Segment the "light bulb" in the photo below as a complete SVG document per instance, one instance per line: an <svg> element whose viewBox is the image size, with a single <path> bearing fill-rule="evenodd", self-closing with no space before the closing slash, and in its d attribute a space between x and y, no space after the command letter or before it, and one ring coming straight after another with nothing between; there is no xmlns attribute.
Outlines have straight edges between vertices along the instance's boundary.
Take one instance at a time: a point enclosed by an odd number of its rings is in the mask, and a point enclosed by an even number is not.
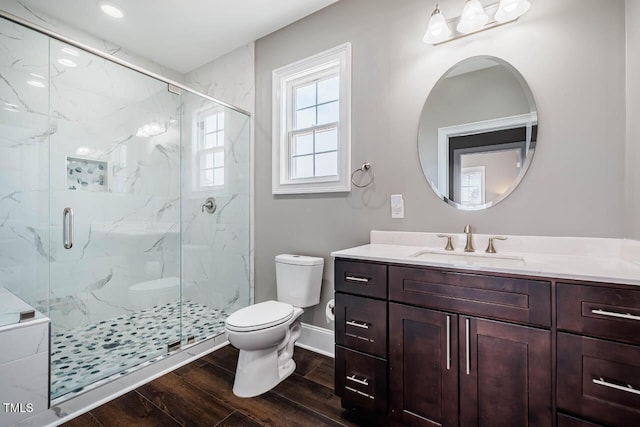
<svg viewBox="0 0 640 427"><path fill-rule="evenodd" d="M479 30L487 24L489 18L479 0L467 0L465 5L457 27L458 32L465 34L471 33Z"/></svg>
<svg viewBox="0 0 640 427"><path fill-rule="evenodd" d="M423 40L426 43L436 44L445 40L451 36L451 31L446 21L446 19L439 9L437 4L436 7L430 18Z"/></svg>
<svg viewBox="0 0 640 427"><path fill-rule="evenodd" d="M531 5L529 0L501 0L497 11L495 15L494 19L499 22L505 22L510 21L516 19L521 16L528 11Z"/></svg>

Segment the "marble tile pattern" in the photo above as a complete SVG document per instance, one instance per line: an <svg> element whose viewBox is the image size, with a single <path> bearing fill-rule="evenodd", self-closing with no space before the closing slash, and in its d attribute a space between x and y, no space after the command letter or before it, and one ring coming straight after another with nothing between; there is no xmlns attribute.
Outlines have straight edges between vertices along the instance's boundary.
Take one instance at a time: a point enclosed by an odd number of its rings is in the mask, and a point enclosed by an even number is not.
<svg viewBox="0 0 640 427"><path fill-rule="evenodd" d="M180 340L181 336L194 338L198 341L215 336L224 331L224 323L228 313L191 301L185 301L182 305L178 302L174 302L110 319L102 320L94 324L53 332L51 347L51 394L53 399L67 393L80 391L85 386L167 353L167 345Z"/></svg>

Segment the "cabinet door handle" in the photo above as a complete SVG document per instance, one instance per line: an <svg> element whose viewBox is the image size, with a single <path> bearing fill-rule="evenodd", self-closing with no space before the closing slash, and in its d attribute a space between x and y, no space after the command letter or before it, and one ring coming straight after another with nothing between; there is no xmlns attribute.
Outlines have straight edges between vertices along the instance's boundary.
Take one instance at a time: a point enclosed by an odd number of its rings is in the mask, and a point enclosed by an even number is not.
<svg viewBox="0 0 640 427"><path fill-rule="evenodd" d="M367 394L348 386L345 386L345 389L373 400L375 400L374 396Z"/></svg>
<svg viewBox="0 0 640 427"><path fill-rule="evenodd" d="M620 313L608 311L600 309L593 309L590 311L594 314L611 317L640 321L640 316L633 315L629 313Z"/></svg>
<svg viewBox="0 0 640 427"><path fill-rule="evenodd" d="M346 322L346 325L357 327L363 329L369 329L369 327L368 323L351 320Z"/></svg>
<svg viewBox="0 0 640 427"><path fill-rule="evenodd" d="M630 393L638 395L640 395L640 390L638 390L634 388L630 385L624 386L617 385L604 380L603 378L598 378L600 379L594 379L592 380L595 384L603 386Z"/></svg>
<svg viewBox="0 0 640 427"><path fill-rule="evenodd" d="M369 279L368 278L364 278L353 276L346 276L346 280L349 281L365 283L369 283Z"/></svg>
<svg viewBox="0 0 640 427"><path fill-rule="evenodd" d="M450 324L451 320L450 316L447 315L446 320L446 335L447 333L446 342L446 362L447 370L450 370L451 366L451 337Z"/></svg>
<svg viewBox="0 0 640 427"><path fill-rule="evenodd" d="M471 359L470 350L470 320L467 318L465 321L466 344L466 374L470 376L470 357Z"/></svg>
<svg viewBox="0 0 640 427"><path fill-rule="evenodd" d="M63 245L65 249L71 249L73 246L73 227L74 229L73 220L73 211L70 207L66 207L63 211Z"/></svg>
<svg viewBox="0 0 640 427"><path fill-rule="evenodd" d="M353 375L349 376L346 377L346 379L357 383L363 385L368 386L369 384L367 380L367 378L362 379L358 379L354 373Z"/></svg>

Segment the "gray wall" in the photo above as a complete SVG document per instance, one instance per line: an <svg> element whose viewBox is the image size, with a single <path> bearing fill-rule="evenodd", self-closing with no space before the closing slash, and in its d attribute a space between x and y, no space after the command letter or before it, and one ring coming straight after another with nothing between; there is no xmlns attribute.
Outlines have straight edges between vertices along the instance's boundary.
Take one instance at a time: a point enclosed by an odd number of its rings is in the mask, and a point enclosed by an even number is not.
<svg viewBox="0 0 640 427"><path fill-rule="evenodd" d="M638 24L640 20L640 2L636 0L626 0L627 60L627 154L626 158L627 184L627 238L640 239L640 81L638 77L640 73L640 28Z"/></svg>
<svg viewBox="0 0 640 427"><path fill-rule="evenodd" d="M537 0L528 13L517 22L440 46L425 45L422 39L433 4L419 0L343 0L256 42L256 95L255 204L256 302L276 297L274 255L289 252L326 257L323 304L333 292L330 251L368 243L370 229L459 232L470 222L478 233L623 237L625 125L625 24L623 0ZM416 143L419 118L425 99L440 76L455 63L472 55L498 55L518 69L529 83L537 103L540 123L539 144L531 169L517 190L501 203L483 212L466 212L453 209L437 199L425 181L418 161ZM376 184L366 189L353 188L350 193L275 197L271 193L271 71L276 68L348 41L353 44L352 125L352 169L369 160L376 172ZM390 219L389 195L403 193L406 211L404 219ZM456 0L440 1L441 10L450 16L459 15L462 3ZM305 312L304 320L326 327L322 308Z"/></svg>

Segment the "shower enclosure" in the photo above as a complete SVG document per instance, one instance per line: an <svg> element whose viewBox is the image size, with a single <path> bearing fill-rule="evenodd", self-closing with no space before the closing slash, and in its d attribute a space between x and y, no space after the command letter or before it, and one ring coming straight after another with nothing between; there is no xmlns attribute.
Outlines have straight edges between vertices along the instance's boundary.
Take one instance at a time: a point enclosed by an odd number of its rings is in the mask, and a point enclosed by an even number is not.
<svg viewBox="0 0 640 427"><path fill-rule="evenodd" d="M0 285L51 318L51 398L57 398L190 344L222 333L226 314L250 303L250 117L242 111L95 54L0 17L0 253Z"/></svg>

